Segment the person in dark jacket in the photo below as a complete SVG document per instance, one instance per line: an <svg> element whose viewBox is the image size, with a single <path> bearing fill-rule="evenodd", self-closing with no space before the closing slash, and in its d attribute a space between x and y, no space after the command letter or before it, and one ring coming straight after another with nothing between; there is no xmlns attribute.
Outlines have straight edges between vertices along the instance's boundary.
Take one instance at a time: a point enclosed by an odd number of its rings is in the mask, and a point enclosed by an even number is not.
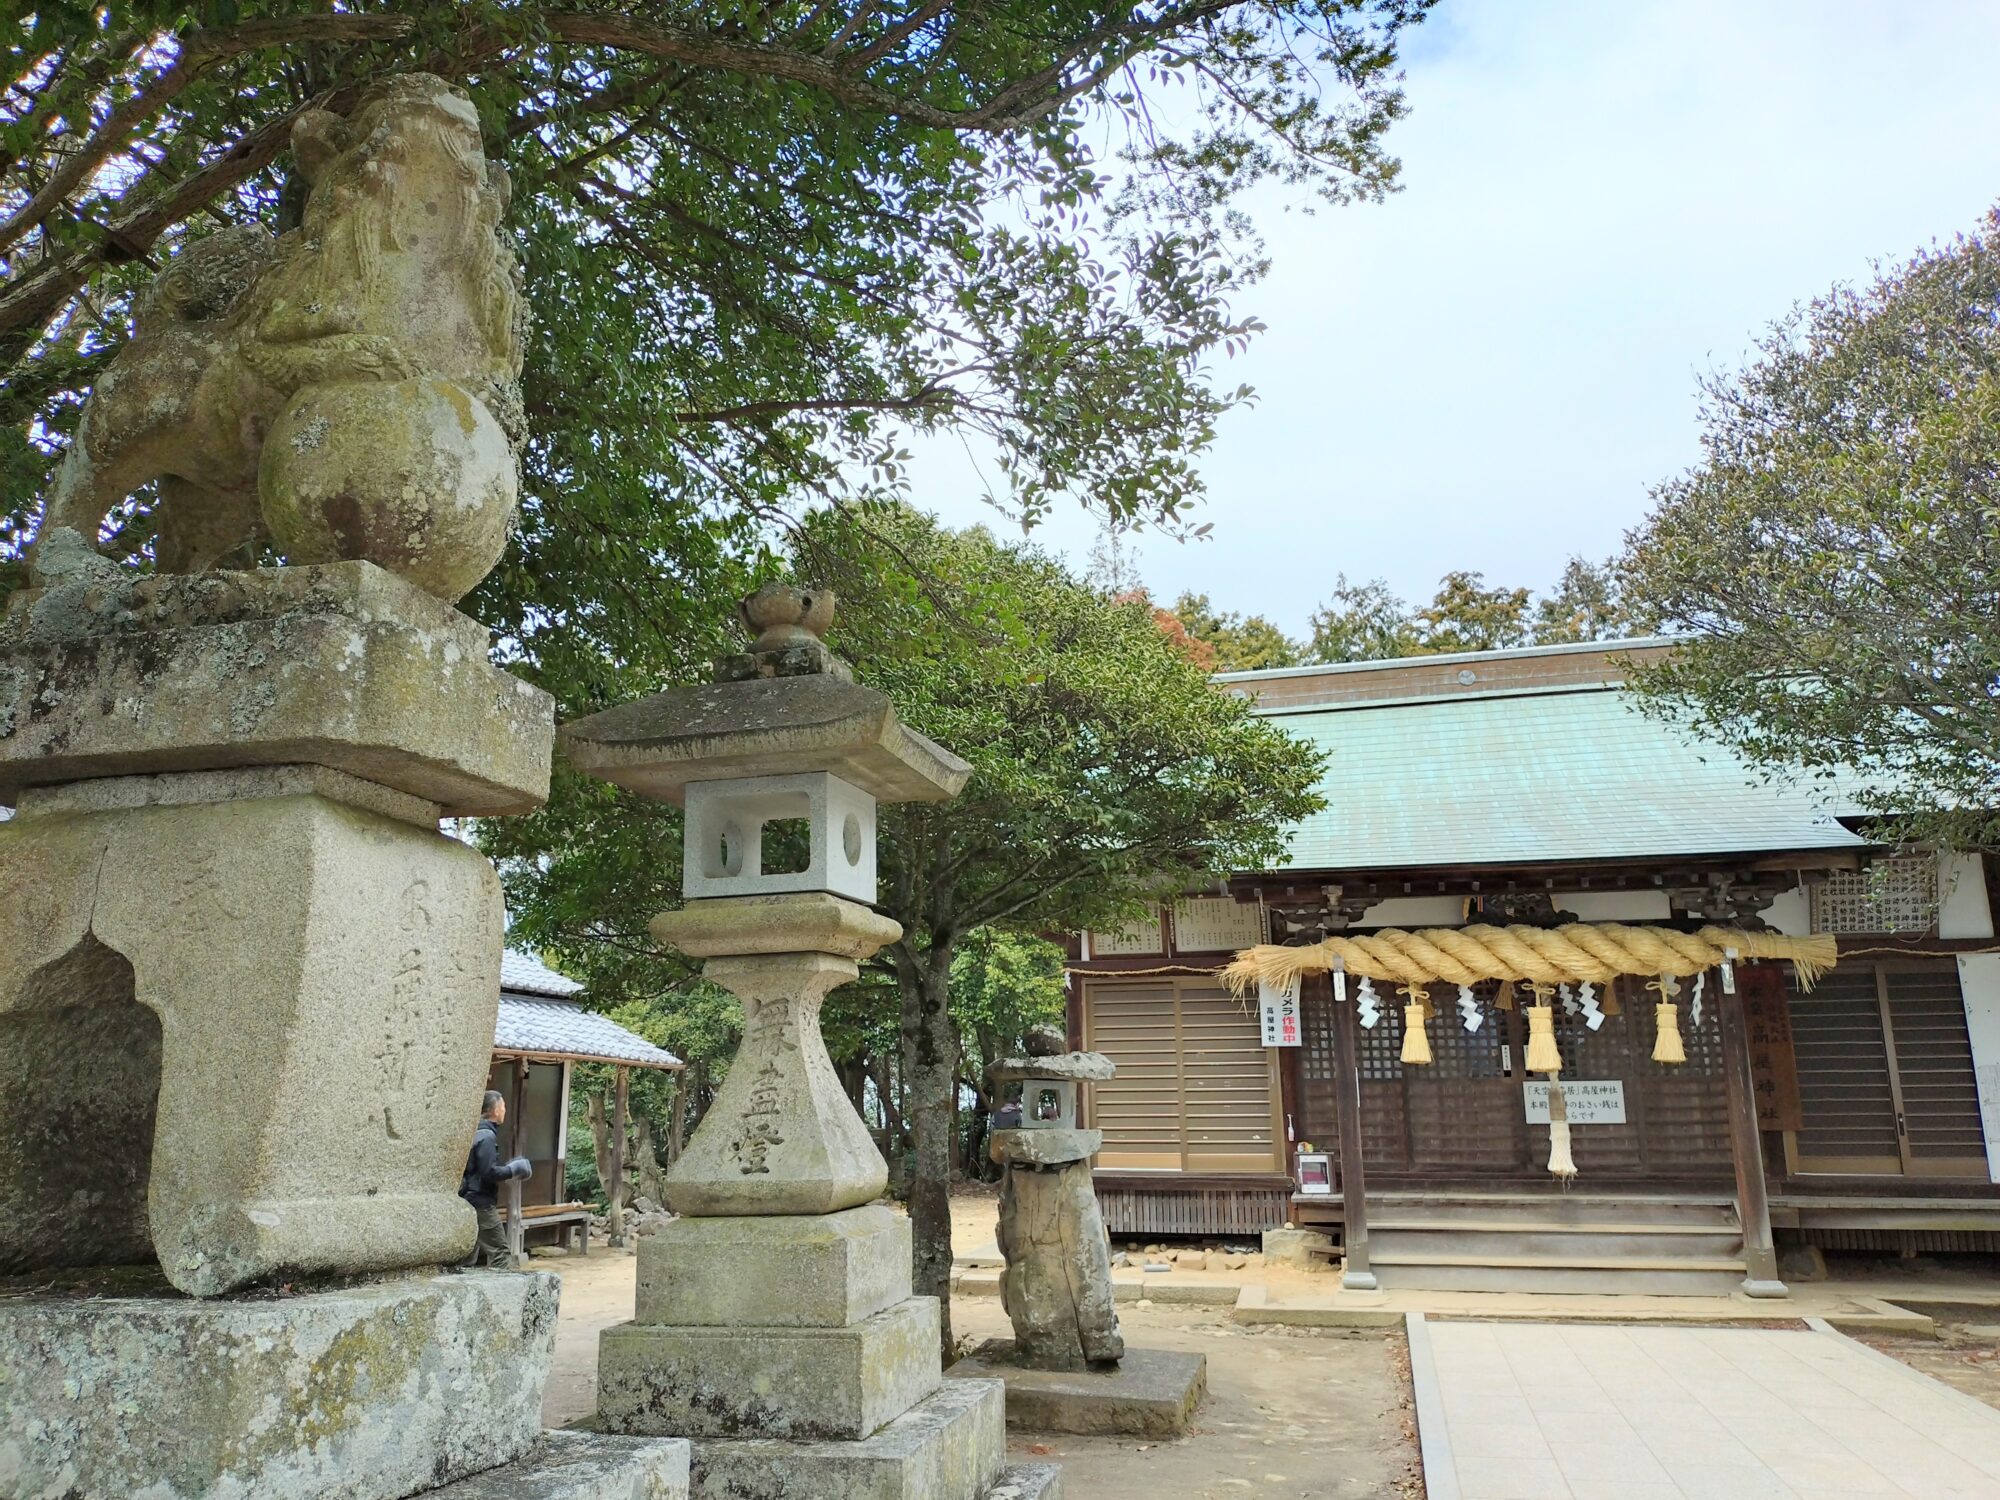
<svg viewBox="0 0 2000 1500"><path fill-rule="evenodd" d="M485 1093L480 1121L475 1131L461 1183L460 1194L476 1211L479 1235L470 1262L474 1265L495 1265L514 1270L512 1251L497 1207L499 1183L531 1176L532 1166L525 1157L502 1161L499 1157L499 1126L506 1118L505 1096L491 1089Z"/></svg>

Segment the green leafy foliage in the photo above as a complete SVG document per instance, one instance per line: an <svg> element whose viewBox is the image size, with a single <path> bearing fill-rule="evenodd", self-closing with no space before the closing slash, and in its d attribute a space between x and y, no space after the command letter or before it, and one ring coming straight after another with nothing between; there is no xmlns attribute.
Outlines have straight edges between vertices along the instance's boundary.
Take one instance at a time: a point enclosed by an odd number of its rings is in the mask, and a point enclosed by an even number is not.
<svg viewBox="0 0 2000 1500"><path fill-rule="evenodd" d="M1489 588L1479 572L1455 571L1444 575L1430 604L1413 609L1380 579L1353 585L1341 574L1329 602L1312 616L1312 639L1304 651L1314 662L1335 663L1611 639L1644 632L1648 623L1633 612L1611 566L1571 557L1554 589L1538 598L1525 588Z"/></svg>
<svg viewBox="0 0 2000 1500"><path fill-rule="evenodd" d="M1932 839L1991 849L2000 843L2000 470L2000 211L1972 234L1878 272L1866 286L1834 288L1773 325L1742 372L1705 381L1703 463L1655 489L1655 512L1632 536L1623 566L1628 587L1688 642L1673 657L1641 675L1640 689L1661 713L1690 716L1772 773L1865 782L1893 837Z"/></svg>
<svg viewBox="0 0 2000 1500"><path fill-rule="evenodd" d="M1227 672L1289 667L1303 663L1303 648L1264 616L1215 611L1207 594L1183 593L1176 601L1172 611L1190 639L1210 647L1213 671Z"/></svg>
<svg viewBox="0 0 2000 1500"><path fill-rule="evenodd" d="M1154 625L1146 604L1111 602L1030 546L1002 544L982 529L953 532L912 510L883 507L815 516L804 530L797 565L842 596L831 639L864 681L887 691L911 725L965 756L975 769L964 794L948 804L904 804L884 809L883 906L911 930L904 940L913 954L985 925L1055 932L1106 925L1133 914L1165 885L1266 862L1282 851L1285 828L1314 808L1315 756L1209 681Z"/></svg>
<svg viewBox="0 0 2000 1500"><path fill-rule="evenodd" d="M974 6L926 0L556 6L528 0L441 7L410 0L278 0L256 7L119 1L103 6L35 5L0 29L0 413L14 436L0 451L0 587L34 532L38 498L88 384L126 333L133 294L189 239L230 224L294 225L303 196L285 149L291 122L308 107L346 108L366 83L396 70L431 69L466 86L509 173L534 325L524 386L531 428L521 542L467 608L508 637L558 692L597 700L691 622L680 603L712 600L718 554L752 551L763 525L819 501L899 492L912 432L977 432L999 455L993 499L1029 521L1062 502L1176 527L1202 488L1194 462L1221 412L1249 393L1216 384L1212 368L1258 327L1231 305L1263 270L1255 238L1228 205L1245 187L1276 177L1333 202L1383 195L1398 171L1381 140L1403 109L1394 45L1429 0L1200 0L1121 15L1065 0ZM108 550L145 567L151 528L144 494L122 513Z"/></svg>

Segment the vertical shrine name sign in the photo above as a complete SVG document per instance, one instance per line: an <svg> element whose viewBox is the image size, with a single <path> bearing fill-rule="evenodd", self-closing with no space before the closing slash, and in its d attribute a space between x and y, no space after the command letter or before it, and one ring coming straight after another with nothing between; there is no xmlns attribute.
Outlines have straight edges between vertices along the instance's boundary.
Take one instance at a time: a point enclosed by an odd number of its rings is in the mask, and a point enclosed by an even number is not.
<svg viewBox="0 0 2000 1500"><path fill-rule="evenodd" d="M1296 1047L1302 1044L1300 1013L1300 980L1294 975L1287 986L1276 986L1267 981L1260 981L1259 1002L1262 1045L1266 1047Z"/></svg>

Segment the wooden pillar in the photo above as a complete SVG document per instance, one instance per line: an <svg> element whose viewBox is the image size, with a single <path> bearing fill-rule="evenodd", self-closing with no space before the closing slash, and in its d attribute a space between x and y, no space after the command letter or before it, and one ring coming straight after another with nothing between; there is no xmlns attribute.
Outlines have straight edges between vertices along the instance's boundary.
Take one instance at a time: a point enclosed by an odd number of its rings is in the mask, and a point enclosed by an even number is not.
<svg viewBox="0 0 2000 1500"><path fill-rule="evenodd" d="M611 1182L607 1186L609 1232L607 1241L615 1248L625 1243L622 1195L624 1190L628 1109L629 1069L621 1065L615 1068L613 1114L610 1153Z"/></svg>
<svg viewBox="0 0 2000 1500"><path fill-rule="evenodd" d="M1340 1159L1339 1179L1343 1203L1345 1265L1341 1282L1345 1289L1374 1291L1379 1286L1370 1266L1363 1162L1356 1003L1351 997L1346 1003L1333 1002L1333 1034L1336 1075L1335 1086Z"/></svg>
<svg viewBox="0 0 2000 1500"><path fill-rule="evenodd" d="M513 1091L508 1106L509 1136L509 1156L525 1155L520 1149L526 1126L525 1110L529 1064L525 1058L517 1057L513 1061L512 1073ZM508 1242L514 1266L520 1267L525 1252L522 1183L520 1179L511 1179L504 1185L503 1192Z"/></svg>
<svg viewBox="0 0 2000 1500"><path fill-rule="evenodd" d="M520 1268L524 1255L524 1228L522 1190L521 1179L509 1178L504 1185L507 1239L513 1268Z"/></svg>
<svg viewBox="0 0 2000 1500"><path fill-rule="evenodd" d="M1716 994L1720 1028L1732 1148L1737 1184L1736 1201L1744 1238L1745 1292L1752 1297L1786 1297L1789 1290L1778 1277L1773 1235L1770 1220L1762 1143L1759 1129L1751 1058L1741 990L1735 994Z"/></svg>

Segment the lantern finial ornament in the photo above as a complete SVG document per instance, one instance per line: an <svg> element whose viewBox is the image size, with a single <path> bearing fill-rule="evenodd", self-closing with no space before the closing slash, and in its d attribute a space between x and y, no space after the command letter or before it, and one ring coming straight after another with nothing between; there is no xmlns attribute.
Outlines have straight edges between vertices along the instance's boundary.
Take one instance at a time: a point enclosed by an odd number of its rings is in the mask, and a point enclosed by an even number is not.
<svg viewBox="0 0 2000 1500"><path fill-rule="evenodd" d="M777 651L806 642L822 642L833 617L836 597L831 590L776 584L764 586L743 600L740 607L743 619L753 634L752 652Z"/></svg>

